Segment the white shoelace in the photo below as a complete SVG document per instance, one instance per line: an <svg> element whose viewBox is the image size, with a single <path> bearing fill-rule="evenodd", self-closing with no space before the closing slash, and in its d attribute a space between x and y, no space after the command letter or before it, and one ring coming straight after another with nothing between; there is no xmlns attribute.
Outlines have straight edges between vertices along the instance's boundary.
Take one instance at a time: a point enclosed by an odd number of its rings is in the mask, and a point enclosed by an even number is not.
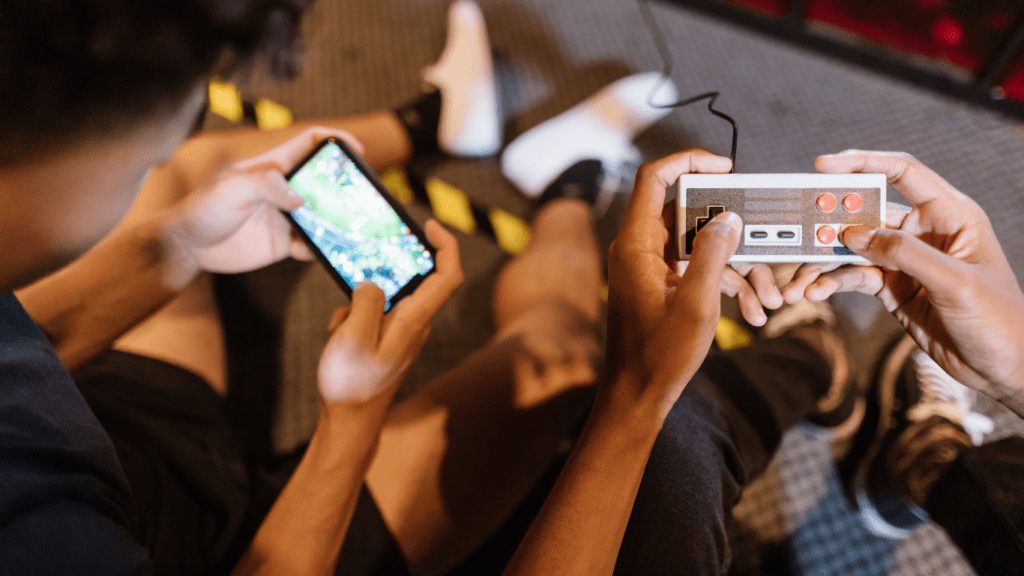
<svg viewBox="0 0 1024 576"><path fill-rule="evenodd" d="M921 350L916 350L913 355L914 368L922 394L921 400L907 411L907 416L911 421L920 422L934 415L942 417L958 424L967 432L975 446L981 445L985 435L992 433L995 425L990 418L973 410L977 392L960 383L944 371L937 363Z"/></svg>

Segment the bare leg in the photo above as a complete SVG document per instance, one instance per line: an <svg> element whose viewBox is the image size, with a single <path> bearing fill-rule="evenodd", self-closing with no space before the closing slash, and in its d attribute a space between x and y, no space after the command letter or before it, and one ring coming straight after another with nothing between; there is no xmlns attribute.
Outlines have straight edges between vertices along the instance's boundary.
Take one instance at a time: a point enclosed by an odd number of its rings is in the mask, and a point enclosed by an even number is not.
<svg viewBox="0 0 1024 576"><path fill-rule="evenodd" d="M377 112L359 116L298 122L284 129L271 131L244 129L202 135L185 143L170 165L153 171L122 225L141 220L181 199L230 163L262 152L285 141L311 126L320 125L349 131L366 146L366 160L377 170L407 162L412 149L403 127L392 112ZM227 386L226 355L223 330L215 302L210 275L202 275L163 308L129 331L114 343L114 348L158 359L187 369L205 378L218 394L225 394Z"/></svg>
<svg viewBox="0 0 1024 576"><path fill-rule="evenodd" d="M577 201L553 201L534 218L530 247L506 266L495 286L494 309L497 333L490 343L453 370L392 410L366 481L415 574L443 573L465 557L505 520L556 456L574 426L579 423L589 407L599 346L594 332L600 315L600 262L587 205Z"/></svg>

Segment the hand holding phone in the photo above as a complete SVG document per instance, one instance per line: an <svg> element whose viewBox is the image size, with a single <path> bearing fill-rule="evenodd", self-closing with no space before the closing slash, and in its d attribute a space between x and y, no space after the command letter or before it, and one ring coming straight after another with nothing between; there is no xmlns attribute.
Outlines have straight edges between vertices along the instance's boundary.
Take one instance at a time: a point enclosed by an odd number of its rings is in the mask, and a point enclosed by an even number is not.
<svg viewBox="0 0 1024 576"><path fill-rule="evenodd" d="M387 310L413 291L424 279L436 270L435 251L422 231L388 192L375 174L345 142L330 136L322 141L286 175L286 181L307 201L304 206L285 214L300 235L346 293L351 297L353 289L364 281L370 280L385 293Z"/></svg>

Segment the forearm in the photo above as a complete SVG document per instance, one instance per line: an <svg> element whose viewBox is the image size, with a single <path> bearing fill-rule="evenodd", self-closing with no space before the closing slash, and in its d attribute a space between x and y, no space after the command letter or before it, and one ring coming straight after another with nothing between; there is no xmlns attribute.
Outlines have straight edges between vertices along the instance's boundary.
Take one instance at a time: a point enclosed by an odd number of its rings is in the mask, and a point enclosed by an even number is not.
<svg viewBox="0 0 1024 576"><path fill-rule="evenodd" d="M152 218L147 221L121 227L73 263L45 278L18 291L17 295L25 308L51 341L67 369L73 370L110 346L122 334L166 303L194 278L198 271L197 265L183 257L171 238L166 222L161 218Z"/></svg>
<svg viewBox="0 0 1024 576"><path fill-rule="evenodd" d="M173 162L193 188L198 186L230 164L262 153L296 136L308 128L319 126L342 130L352 134L365 148L364 159L374 170L383 171L390 167L403 165L411 158L412 150L407 134L395 115L387 110L354 116L324 118L297 121L287 127L273 130L262 130L254 128L242 128L204 134L185 143L175 156Z"/></svg>
<svg viewBox="0 0 1024 576"><path fill-rule="evenodd" d="M337 559L357 502L366 472L375 453L386 410L392 394L386 393L362 406L338 409L331 418L322 413L318 427L300 464L271 509L233 573L237 575L262 574L274 575L281 574L333 574Z"/></svg>
<svg viewBox="0 0 1024 576"><path fill-rule="evenodd" d="M616 399L602 390L585 427L556 484L505 572L505 576L550 574L595 576L612 573L621 543L650 452L664 419L656 410Z"/></svg>

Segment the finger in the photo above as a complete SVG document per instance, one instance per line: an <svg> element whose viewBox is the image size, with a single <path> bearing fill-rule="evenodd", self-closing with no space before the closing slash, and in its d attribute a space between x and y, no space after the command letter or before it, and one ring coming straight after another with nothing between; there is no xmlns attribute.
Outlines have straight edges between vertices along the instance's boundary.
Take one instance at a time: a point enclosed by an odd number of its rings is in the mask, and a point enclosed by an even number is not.
<svg viewBox="0 0 1024 576"><path fill-rule="evenodd" d="M302 239L293 238L290 244L289 251L290 257L296 260L308 262L315 259L315 255L306 243Z"/></svg>
<svg viewBox="0 0 1024 576"><path fill-rule="evenodd" d="M774 274L771 268L764 264L760 264L753 267L747 277L757 296L761 304L768 309L778 309L784 302L783 297L776 284Z"/></svg>
<svg viewBox="0 0 1024 576"><path fill-rule="evenodd" d="M902 231L889 229L876 229L864 226L849 226L840 233L840 241L853 252L866 258L875 264L892 271L901 271L916 279L936 294L956 290L956 284L961 273L962 262L945 254L908 233Z"/></svg>
<svg viewBox="0 0 1024 576"><path fill-rule="evenodd" d="M278 210L289 212L299 208L304 205L305 199L295 190L289 186L283 176L273 165L263 164L245 172L232 174L224 181L218 185L223 186L229 186L233 193L239 197L244 204L249 204L265 202Z"/></svg>
<svg viewBox="0 0 1024 576"><path fill-rule="evenodd" d="M723 277L728 260L735 252L738 246L742 232L742 222L739 216L731 212L724 212L713 219L696 235L690 261L677 289L669 297L673 300L683 297L693 297L704 303L717 307Z"/></svg>
<svg viewBox="0 0 1024 576"><path fill-rule="evenodd" d="M344 306L338 308L332 315L328 328L328 333L333 333L348 317L351 310L351 306Z"/></svg>
<svg viewBox="0 0 1024 576"><path fill-rule="evenodd" d="M823 272L822 266L815 264L804 264L798 268L791 281L782 290L784 301L789 304L797 304L805 298L805 292L808 286L818 279Z"/></svg>
<svg viewBox="0 0 1024 576"><path fill-rule="evenodd" d="M843 266L835 271L822 274L806 287L803 294L809 301L816 302L822 301L834 294L840 292L858 292L875 296L882 289L884 280L882 272L878 267L861 265Z"/></svg>
<svg viewBox="0 0 1024 576"><path fill-rule="evenodd" d="M373 350L377 349L386 301L385 293L371 281L364 281L357 286L353 292L351 302L350 311L345 321L338 329L337 333L362 344L365 349Z"/></svg>
<svg viewBox="0 0 1024 576"><path fill-rule="evenodd" d="M671 267L681 261L678 248L676 225L676 215L675 202L669 202L664 204L662 212L662 221L666 232L665 236L664 253L666 263Z"/></svg>
<svg viewBox="0 0 1024 576"><path fill-rule="evenodd" d="M727 268L723 275L721 292L727 296L736 298L743 318L752 326L761 326L766 323L767 317L764 308L755 291L746 278L734 269Z"/></svg>
<svg viewBox="0 0 1024 576"><path fill-rule="evenodd" d="M643 165L639 168L634 188L619 237L646 241L650 219L659 217L664 209L666 188L675 182L683 174L695 172L710 173L725 173L731 168L731 160L700 150L688 150Z"/></svg>
<svg viewBox="0 0 1024 576"><path fill-rule="evenodd" d="M891 184L913 205L920 205L934 200L949 201L963 196L944 179L911 155L900 152L886 152L850 150L838 154L818 157L815 162L815 169L824 173L881 173L886 175L887 181Z"/></svg>
<svg viewBox="0 0 1024 576"><path fill-rule="evenodd" d="M436 249L436 273L427 278L410 297L402 301L399 306L411 301L406 307L412 308L414 304L424 323L428 324L433 317L461 285L463 280L458 243L455 237L435 220L431 219L426 222L424 229L428 240Z"/></svg>
<svg viewBox="0 0 1024 576"><path fill-rule="evenodd" d="M324 127L311 127L272 149L235 164L236 169L247 171L259 167L271 167L282 174L289 172L293 167L309 154L311 150L325 138L334 137L341 139L354 148L359 154L363 154L365 150L361 143L352 135L346 131Z"/></svg>
<svg viewBox="0 0 1024 576"><path fill-rule="evenodd" d="M427 277L411 295L401 301L389 315L386 332L381 347L398 354L411 343L415 341L423 331L428 329L436 314L462 284L463 279L457 239L435 220L429 220L424 227L428 240L436 249L436 272Z"/></svg>

